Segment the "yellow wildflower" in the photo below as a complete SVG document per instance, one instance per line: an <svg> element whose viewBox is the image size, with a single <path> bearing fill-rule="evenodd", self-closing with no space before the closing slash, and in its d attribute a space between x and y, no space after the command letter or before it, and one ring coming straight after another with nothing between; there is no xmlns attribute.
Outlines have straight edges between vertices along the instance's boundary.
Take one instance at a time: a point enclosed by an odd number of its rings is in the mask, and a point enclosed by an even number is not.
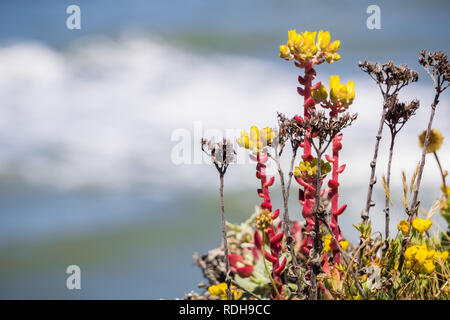
<svg viewBox="0 0 450 320"><path fill-rule="evenodd" d="M410 226L409 222L405 220L401 220L398 225L397 227L399 231L401 231L403 235L406 235L408 232L410 228Z"/></svg>
<svg viewBox="0 0 450 320"><path fill-rule="evenodd" d="M443 262L445 262L448 258L449 254L448 251L445 251L441 252L436 252L435 257L434 257L437 261L438 259L441 260Z"/></svg>
<svg viewBox="0 0 450 320"><path fill-rule="evenodd" d="M222 282L217 285L213 285L208 288L209 293L213 296L219 297L223 300L227 300L227 291L228 285L224 282ZM242 291L233 286L230 286L231 293L233 301L234 300L239 300L242 295Z"/></svg>
<svg viewBox="0 0 450 320"><path fill-rule="evenodd" d="M420 246L417 251L414 258L420 264L424 263L428 256L428 250L425 248L421 246Z"/></svg>
<svg viewBox="0 0 450 320"><path fill-rule="evenodd" d="M324 245L323 250L327 252L331 251L331 244L332 238L331 234L328 234L324 236L322 240L323 240Z"/></svg>
<svg viewBox="0 0 450 320"><path fill-rule="evenodd" d="M429 142L427 148L427 153L432 153L438 150L441 146L444 138L440 131L439 131L435 129L431 129L430 134ZM425 143L426 133L428 131L424 130L419 136L419 144L421 148L423 148Z"/></svg>
<svg viewBox="0 0 450 320"><path fill-rule="evenodd" d="M412 223L412 227L419 232L422 233L428 230L432 226L432 222L429 220L427 219L415 218Z"/></svg>
<svg viewBox="0 0 450 320"><path fill-rule="evenodd" d="M311 161L300 161L299 166L295 167L294 172L294 176L315 177L317 174L317 158L315 158ZM320 171L321 169L321 174L326 174L330 172L331 170L331 165L327 162L321 160L321 165Z"/></svg>
<svg viewBox="0 0 450 320"><path fill-rule="evenodd" d="M280 48L280 57L283 58L288 58L290 56L290 52L289 48L285 45L281 45Z"/></svg>
<svg viewBox="0 0 450 320"><path fill-rule="evenodd" d="M418 249L417 250L417 246L411 246L406 249L404 256L407 261L413 260Z"/></svg>
<svg viewBox="0 0 450 320"><path fill-rule="evenodd" d="M321 85L318 89L314 90L312 90L311 95L313 99L317 102L323 102L327 100L328 95L326 87L323 85Z"/></svg>
<svg viewBox="0 0 450 320"><path fill-rule="evenodd" d="M284 45L280 46L280 57L287 60L290 60L294 58L299 62L310 61L316 58L316 64L319 64L325 61L332 63L340 59L340 57L337 53L340 43L338 40L330 44L330 33L326 31L313 32L307 31L297 34L296 30L290 30L288 33L288 40L285 46ZM317 42L315 41L317 36Z"/></svg>
<svg viewBox="0 0 450 320"><path fill-rule="evenodd" d="M270 145L273 141L275 137L276 133L273 131L272 131L270 127L266 127L260 131L260 138L264 146L265 145Z"/></svg>
<svg viewBox="0 0 450 320"><path fill-rule="evenodd" d="M236 139L237 144L240 146L250 150L256 153L260 152L263 148L272 144L276 136L276 132L267 127L259 131L258 127L252 126L250 129L250 135L245 131L241 131L241 137Z"/></svg>
<svg viewBox="0 0 450 320"><path fill-rule="evenodd" d="M328 31L324 32L322 31L323 30L319 31L317 44L322 51L325 51L328 47L330 43L330 34Z"/></svg>
<svg viewBox="0 0 450 320"><path fill-rule="evenodd" d="M344 240L342 241L340 241L339 244L340 244L343 251L345 251L349 245L349 242Z"/></svg>
<svg viewBox="0 0 450 320"><path fill-rule="evenodd" d="M340 46L340 42L341 41L337 40L332 43L331 43L327 49L328 49L327 51L331 53L336 53L338 50Z"/></svg>
<svg viewBox="0 0 450 320"><path fill-rule="evenodd" d="M348 107L353 101L355 96L354 85L355 85L353 81L348 81L346 85L340 83L340 77L337 75L332 75L330 78L330 99L333 104L340 103L344 107Z"/></svg>
<svg viewBox="0 0 450 320"><path fill-rule="evenodd" d="M430 260L426 260L421 266L421 271L424 273L430 274L431 273L435 270L435 264Z"/></svg>

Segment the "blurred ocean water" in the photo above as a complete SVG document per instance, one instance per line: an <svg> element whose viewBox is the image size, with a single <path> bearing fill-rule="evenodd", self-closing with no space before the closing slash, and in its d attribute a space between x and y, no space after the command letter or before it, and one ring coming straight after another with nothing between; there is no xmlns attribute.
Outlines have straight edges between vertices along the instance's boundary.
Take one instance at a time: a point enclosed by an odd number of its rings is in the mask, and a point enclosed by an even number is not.
<svg viewBox="0 0 450 320"><path fill-rule="evenodd" d="M411 1L407 7L399 2L378 1L382 11L382 30L371 31L365 28L367 1L352 2L317 1L313 3L294 1L205 2L201 1L134 1L126 7L106 1L79 1L82 13L82 30L70 31L65 28L65 9L71 1L0 2L0 298L179 298L202 280L200 271L191 266L193 252L203 252L220 244L216 171L209 165L173 163L173 149L180 141L172 134L177 130L188 130L192 160L199 154L198 137L217 131L248 129L251 124L275 126L277 110L291 115L299 111L300 99L296 92L296 69L277 57L278 45L285 41L289 29L330 29L333 39L340 39L342 60L330 66L318 66L318 78L327 84L330 74L341 74L342 81L355 80L357 96L351 110L360 114L357 122L344 132L343 160L348 166L342 178L342 201L350 205L342 219L343 233L353 242L358 235L351 225L358 222L366 191L370 162L379 113L380 97L376 87L357 68L358 60L394 60L420 71L421 81L405 90L404 99L421 98L421 109L400 134L393 165L394 228L402 214L399 190L401 169L410 176L421 156L416 137L425 127L432 96L430 83L415 61L421 48L449 50L448 1ZM241 222L252 213L258 201L252 163L230 167L226 180L226 206L231 222ZM438 195L440 183L437 167L430 157L423 182L422 205L429 209ZM80 265L82 272L82 291L68 291L65 286L65 268L71 264ZM441 99L434 126L448 138L449 97L446 93ZM376 191L377 206L373 212L375 229L383 229L383 192L379 184ZM449 141L445 140L440 155L444 166L450 159ZM293 187L290 211L298 216L297 190ZM194 132L195 121L201 121L202 133ZM275 203L280 207L279 190L274 189ZM435 216L437 224L445 228L445 221ZM381 166L377 169L379 179L386 169ZM387 154L383 151L379 164L386 160ZM388 135L382 140L386 148Z"/></svg>

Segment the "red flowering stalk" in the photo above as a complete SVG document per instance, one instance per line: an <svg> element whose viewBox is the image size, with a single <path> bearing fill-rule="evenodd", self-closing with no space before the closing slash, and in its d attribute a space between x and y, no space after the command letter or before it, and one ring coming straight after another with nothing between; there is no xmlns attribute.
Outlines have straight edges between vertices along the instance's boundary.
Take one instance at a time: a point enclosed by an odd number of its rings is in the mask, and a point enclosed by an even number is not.
<svg viewBox="0 0 450 320"><path fill-rule="evenodd" d="M268 241L270 248L270 253L264 249L263 255L263 259L267 260L272 263L272 271L270 276L273 288L272 298L277 299L282 298L284 294L282 284L281 274L286 265L286 256L280 263L280 257L282 246L282 240L284 235L281 231L282 221L279 222L276 233L274 229L273 222L279 215L279 208L272 213L272 207L269 190L269 187L273 185L275 178L273 177L268 180L265 171L268 154L263 152L258 152L256 156L257 161L256 172L256 176L261 182L261 188L257 190L258 194L263 200L260 206L262 210L256 218L256 228L262 232L262 243Z"/></svg>
<svg viewBox="0 0 450 320"><path fill-rule="evenodd" d="M298 76L298 81L302 87L297 87L297 91L303 98L303 112L305 120L310 120L311 110L315 110L316 101L312 98L312 92L320 88L321 84L320 82L313 84L316 74L314 66L324 62L333 63L341 58L337 53L340 43L339 41L330 42L330 36L329 32L320 31L316 40L317 32L305 32L297 35L296 30L292 30L288 32L289 39L286 45L280 46L280 57L289 61L295 60L294 63L298 68L304 69L304 76ZM307 181L296 178L297 182L304 188L299 191L299 200L303 207L302 214L306 221L306 227L307 235L303 240L300 246L300 250L308 254L309 252L309 247L312 243L312 239L309 235L310 231L314 229L314 224L311 211L314 205L315 194L316 186L314 181ZM305 137L301 145L303 149L302 159L306 162L311 162L314 158L311 152L311 132L310 128L306 128ZM300 123L304 120L299 116L294 117Z"/></svg>
<svg viewBox="0 0 450 320"><path fill-rule="evenodd" d="M346 165L344 163L341 167L339 164L339 152L342 147L341 141L344 135L340 134L333 137L332 152L333 150L332 157L327 155L325 156L328 161L332 164L332 179L328 183L329 190L328 192L328 196L331 200L331 221L330 225L333 233L338 242L343 241L343 235L339 227L338 222L338 216L344 212L347 206L345 203L342 207L339 207L338 200L339 196L338 192L339 184L339 180L338 175L344 171ZM332 251L333 257L333 261L336 265L340 263L340 250L335 246L333 241L331 248L334 250Z"/></svg>
<svg viewBox="0 0 450 320"><path fill-rule="evenodd" d="M272 263L272 273L268 271L273 287L272 298L279 299L283 297L283 292L281 274L286 265L286 257L280 262L280 256L282 247L281 243L284 235L281 231L282 222L279 223L275 233L273 222L279 215L279 208L272 213L272 207L269 188L275 182L275 177L267 178L266 171L266 166L269 156L265 148L271 145L275 137L275 133L268 127L259 131L256 126L251 126L250 135L244 131L241 133L241 137L237 140L238 144L244 148L252 150L255 155L250 155L251 159L257 162L256 169L256 176L260 181L262 187L257 189L258 196L264 200L260 205L261 209L260 213L256 218L256 228L262 232L262 244L268 241L270 248L270 253L264 249L263 257L264 261L267 260ZM259 240L259 234L255 232L255 245Z"/></svg>

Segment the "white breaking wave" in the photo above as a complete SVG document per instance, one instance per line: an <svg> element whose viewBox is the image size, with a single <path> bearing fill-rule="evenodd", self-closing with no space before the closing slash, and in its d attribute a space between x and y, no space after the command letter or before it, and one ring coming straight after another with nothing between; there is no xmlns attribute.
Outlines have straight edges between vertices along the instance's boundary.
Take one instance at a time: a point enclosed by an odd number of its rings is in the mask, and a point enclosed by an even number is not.
<svg viewBox="0 0 450 320"><path fill-rule="evenodd" d="M198 137L193 133L194 121L200 121L204 130L248 129L252 124L275 126L277 111L292 115L300 112L301 99L296 92L296 70L288 63L274 59L274 63L250 57L194 54L147 37L127 35L116 39L100 38L74 43L69 50L57 51L38 43L21 43L0 47L0 176L17 179L32 186L50 186L67 189L87 187L110 188L125 188L143 184L186 187L191 186L208 188L217 184L214 169L203 165L176 165L172 163L171 151L177 142L170 139L176 129L186 129L192 133L192 154L199 151ZM357 97L350 110L359 114L359 118L352 127L344 130L342 160L349 165L341 180L346 186L365 189L369 174L369 167L380 113L381 97L376 86L361 73L355 76ZM429 79L421 79L421 85L413 84L406 91L408 101L414 97L421 99L421 109L398 136L393 164L393 187L400 185L400 173L403 168L410 175L420 158L417 136L426 126L433 94ZM238 165L230 169L228 189L254 185L254 170L252 165ZM442 131L445 136L450 136L448 121L448 99L445 93L438 108L434 126ZM424 175L424 187L437 188L440 184L438 170L431 156ZM377 176L385 172L384 164L387 156L388 136L385 131ZM440 153L444 166L449 164L450 153L446 139ZM318 79L328 86L327 66L318 66ZM342 81L351 80L342 75Z"/></svg>

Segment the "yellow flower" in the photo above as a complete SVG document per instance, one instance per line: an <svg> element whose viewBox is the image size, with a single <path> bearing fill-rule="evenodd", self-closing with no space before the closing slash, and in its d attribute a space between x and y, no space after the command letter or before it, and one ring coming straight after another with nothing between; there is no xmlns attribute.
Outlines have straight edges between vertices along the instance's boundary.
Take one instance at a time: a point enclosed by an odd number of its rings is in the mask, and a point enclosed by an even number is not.
<svg viewBox="0 0 450 320"><path fill-rule="evenodd" d="M432 226L432 222L429 220L427 219L415 218L412 223L412 227L419 232L422 233L428 230Z"/></svg>
<svg viewBox="0 0 450 320"><path fill-rule="evenodd" d="M448 258L449 254L448 251L444 251L442 252L436 252L435 258L441 260L443 262L445 262Z"/></svg>
<svg viewBox="0 0 450 320"><path fill-rule="evenodd" d="M320 30L318 35L318 39L317 44L322 51L324 51L326 50L330 43L330 34L328 31L324 32L321 30Z"/></svg>
<svg viewBox="0 0 450 320"><path fill-rule="evenodd" d="M317 174L317 158L315 158L311 161L303 161L299 163L299 166L295 167L294 171L294 175L298 177L298 176L302 176L307 178L311 177L315 177ZM331 170L331 165L327 162L321 160L321 165L320 171L321 169L321 174L326 174L330 172Z"/></svg>
<svg viewBox="0 0 450 320"><path fill-rule="evenodd" d="M417 246L411 246L406 249L404 256L407 261L410 261L414 259L415 255L416 254L418 250Z"/></svg>
<svg viewBox="0 0 450 320"><path fill-rule="evenodd" d="M343 251L345 251L349 245L349 242L347 241L340 241L339 243L341 246Z"/></svg>
<svg viewBox="0 0 450 320"><path fill-rule="evenodd" d="M330 101L334 103L338 101L339 97L339 93L340 77L337 75L333 75L331 76L330 77Z"/></svg>
<svg viewBox="0 0 450 320"><path fill-rule="evenodd" d="M427 148L427 153L432 153L438 150L441 146L444 138L443 137L440 131L436 130L437 129L433 129L430 131L430 135L429 142ZM421 148L423 148L425 143L426 134L426 130L419 135L419 144Z"/></svg>
<svg viewBox="0 0 450 320"><path fill-rule="evenodd" d="M341 41L337 40L335 41L329 45L329 46L327 51L331 53L336 53L338 50L340 46L340 42Z"/></svg>
<svg viewBox="0 0 450 320"><path fill-rule="evenodd" d="M285 45L281 45L280 48L280 54L279 54L281 58L288 58L290 56L290 52L289 48Z"/></svg>
<svg viewBox="0 0 450 320"><path fill-rule="evenodd" d="M223 282L216 285L213 285L208 288L208 292L209 291L211 295L216 296L220 296L225 292L226 295L227 285L225 282Z"/></svg>
<svg viewBox="0 0 450 320"><path fill-rule="evenodd" d="M331 63L340 59L340 57L337 53L340 43L338 40L330 44L330 33L326 31L313 32L307 31L297 34L296 30L290 30L288 33L288 40L285 46L280 46L280 57L284 59L290 60L293 58L302 63L306 61L310 61L317 57L316 63L319 64L325 61L321 58L324 57L326 62ZM315 41L317 36L317 42Z"/></svg>
<svg viewBox="0 0 450 320"><path fill-rule="evenodd" d="M430 274L431 273L435 270L435 267L434 263L430 260L426 260L421 266L421 271L424 273Z"/></svg>
<svg viewBox="0 0 450 320"><path fill-rule="evenodd" d="M312 90L311 94L313 99L317 102L325 102L328 96L327 90L324 85L321 85L318 89L314 90Z"/></svg>
<svg viewBox="0 0 450 320"><path fill-rule="evenodd" d="M324 245L323 250L327 252L331 251L331 244L332 238L331 234L328 234L324 236L322 240L323 240Z"/></svg>
<svg viewBox="0 0 450 320"><path fill-rule="evenodd" d="M213 285L208 288L208 290L212 296L221 297L222 300L227 300L228 294L227 296L227 291L228 285L224 282L222 282L217 285ZM230 286L231 295L233 300L239 300L242 295L242 291L233 286Z"/></svg>
<svg viewBox="0 0 450 320"><path fill-rule="evenodd" d="M241 137L237 139L237 141L238 145L247 149L249 148L249 140L248 133L244 131L241 132Z"/></svg>
<svg viewBox="0 0 450 320"><path fill-rule="evenodd" d="M397 227L399 231L401 231L403 235L406 235L408 232L410 228L410 226L409 222L405 220L401 220L398 225Z"/></svg>
<svg viewBox="0 0 450 320"><path fill-rule="evenodd" d="M261 140L264 145L270 145L273 141L275 137L276 133L273 131L272 131L270 127L266 127L260 131L260 136Z"/></svg>
<svg viewBox="0 0 450 320"><path fill-rule="evenodd" d="M333 104L340 103L344 107L348 107L353 102L355 95L354 87L355 85L353 81L348 81L346 85L340 83L340 77L337 75L332 75L330 78L330 99Z"/></svg>
<svg viewBox="0 0 450 320"><path fill-rule="evenodd" d="M415 255L415 259L419 264L423 264L427 259L428 255L428 251L427 249L423 247L419 247Z"/></svg>
<svg viewBox="0 0 450 320"><path fill-rule="evenodd" d="M250 135L245 131L241 131L241 137L236 139L237 144L240 146L250 150L256 153L260 152L263 148L272 144L276 136L276 132L267 127L259 131L258 127L252 126L250 129Z"/></svg>

